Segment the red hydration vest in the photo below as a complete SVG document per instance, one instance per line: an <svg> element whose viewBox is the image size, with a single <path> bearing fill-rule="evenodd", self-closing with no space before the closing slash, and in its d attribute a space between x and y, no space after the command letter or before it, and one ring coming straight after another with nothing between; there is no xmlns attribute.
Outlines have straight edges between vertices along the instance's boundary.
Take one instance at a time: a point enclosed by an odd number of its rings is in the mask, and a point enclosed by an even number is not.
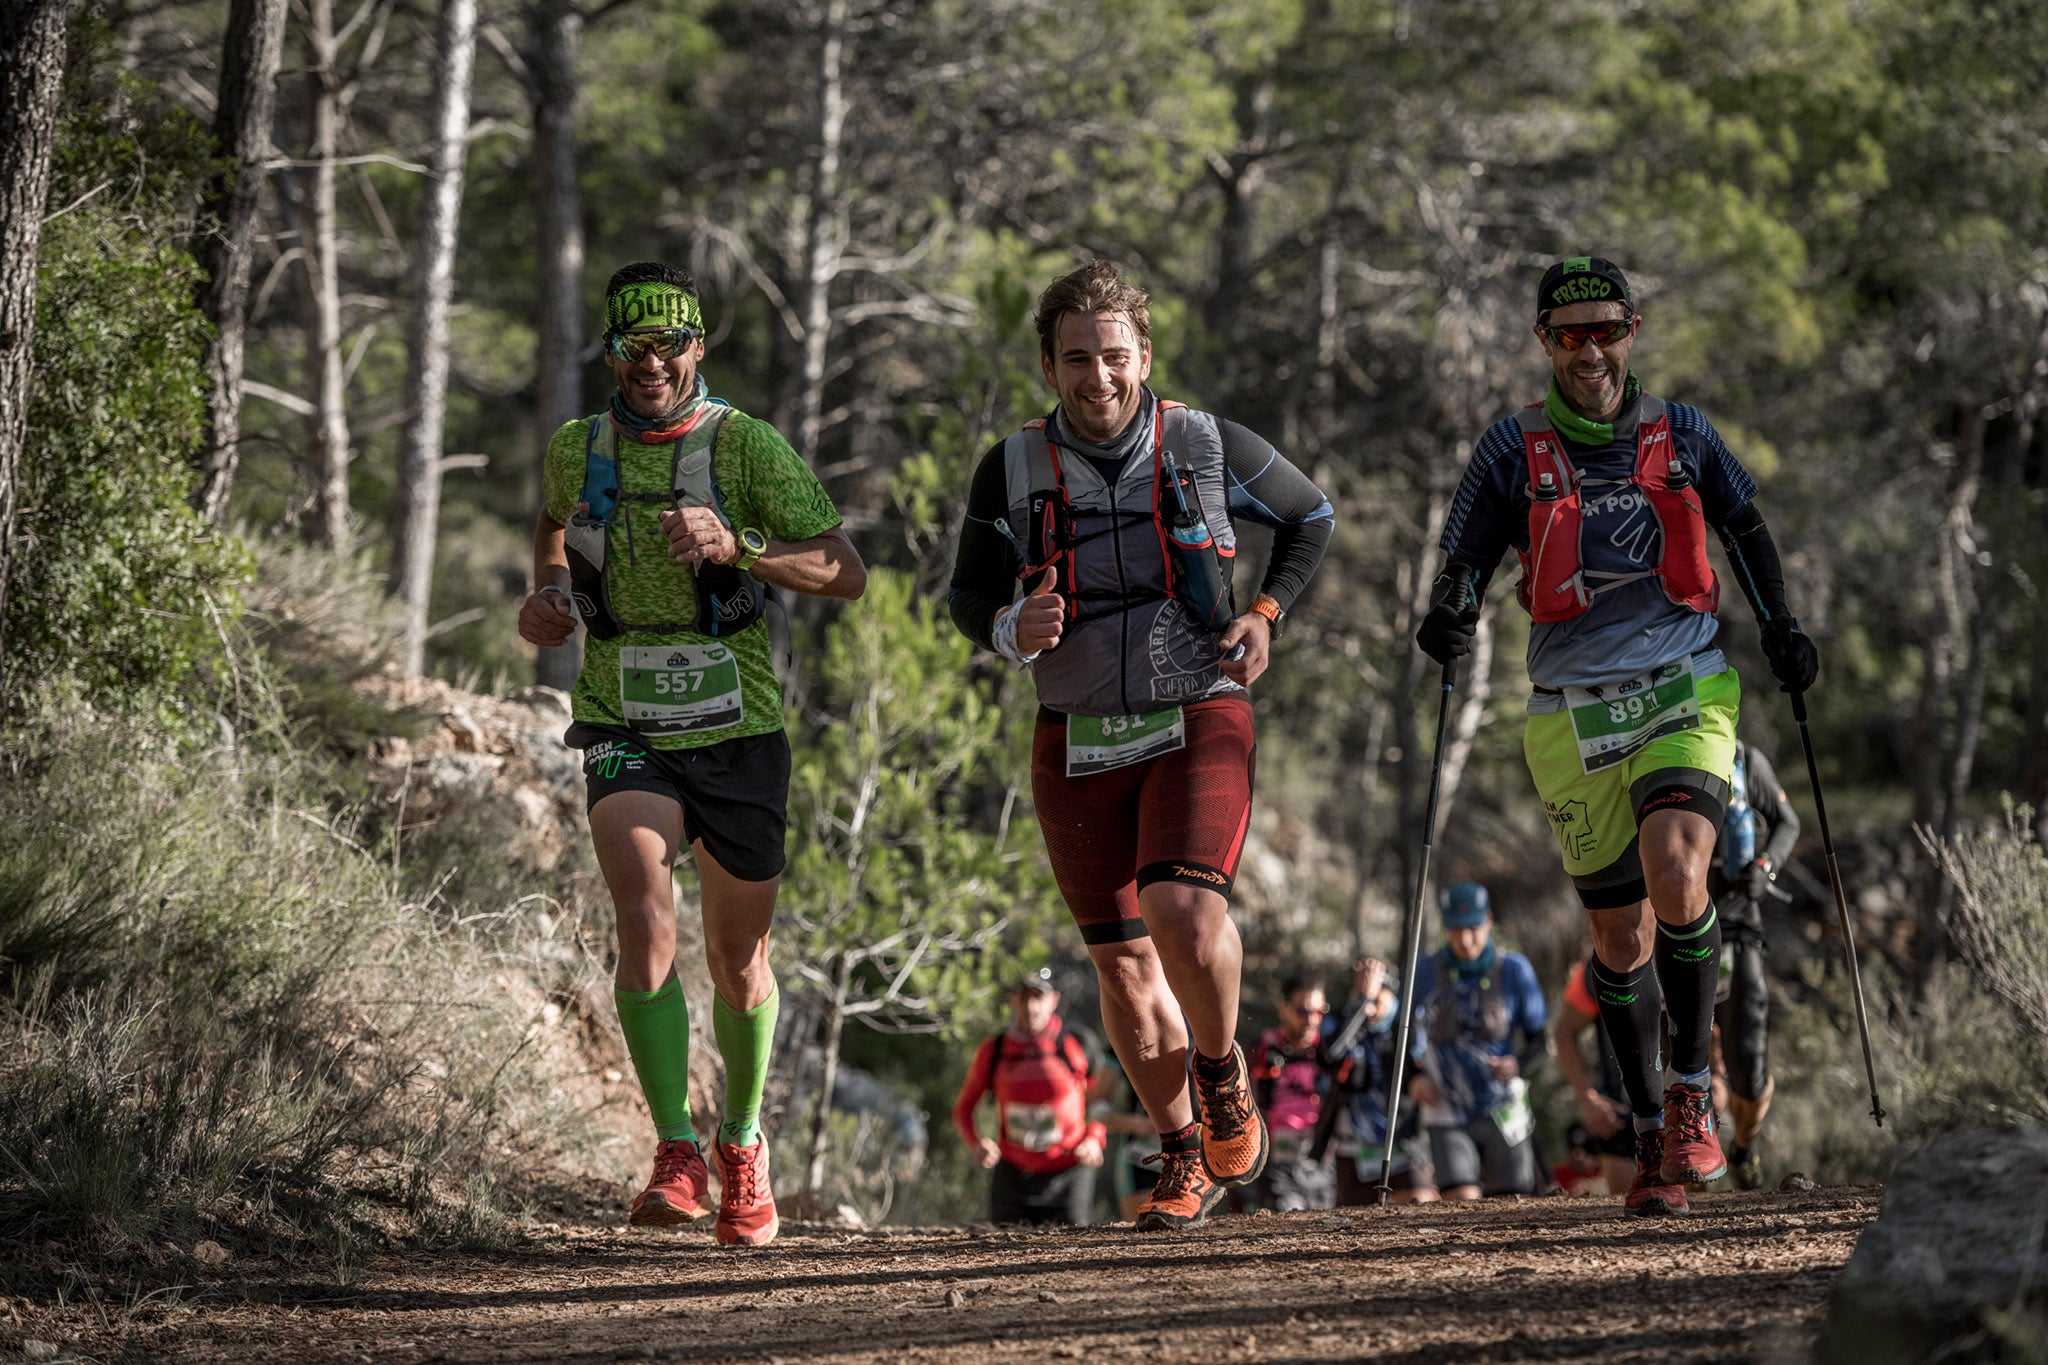
<svg viewBox="0 0 2048 1365"><path fill-rule="evenodd" d="M1625 485L1640 492L1661 530L1661 557L1657 567L1634 574L1604 574L1583 569L1580 553L1584 501L1580 476L1538 402L1523 409L1515 416L1524 440L1530 502L1528 550L1519 552L1524 572L1516 595L1537 623L1555 623L1583 615L1598 593L1644 577L1657 577L1668 600L1702 614L1717 610L1719 585L1707 557L1705 517L1699 495L1677 457L1664 402L1646 393L1641 399L1636 468Z"/></svg>

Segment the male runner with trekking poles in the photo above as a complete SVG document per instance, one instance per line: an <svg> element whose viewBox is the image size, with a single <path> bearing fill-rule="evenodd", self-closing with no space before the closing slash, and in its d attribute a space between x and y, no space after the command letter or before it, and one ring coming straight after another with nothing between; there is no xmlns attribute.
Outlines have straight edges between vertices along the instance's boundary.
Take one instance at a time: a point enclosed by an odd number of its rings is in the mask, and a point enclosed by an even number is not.
<svg viewBox="0 0 2048 1365"><path fill-rule="evenodd" d="M619 385L605 412L565 423L549 441L535 541L535 588L518 615L521 637L541 647L566 643L580 616L588 635L565 743L582 750L594 851L615 905L619 947L614 993L624 1036L657 1132L653 1178L631 1206L633 1225L670 1226L706 1217L707 1172L689 1107L689 1014L675 969L674 862L686 842L698 871L707 962L714 990L712 1032L726 1067L725 1108L712 1146L722 1180L714 1234L724 1244L765 1245L779 1230L759 1116L779 1002L766 947L784 853L790 758L764 614L764 585L849 600L863 593L866 573L828 494L774 428L711 397L697 367L704 354L702 310L690 273L652 261L622 267L606 286L605 355Z"/></svg>
<svg viewBox="0 0 2048 1365"><path fill-rule="evenodd" d="M1768 898L1789 899L1773 885L1801 832L1801 823L1767 755L1751 744L1738 743L1730 796L1708 883L1723 924L1722 972L1716 1010L1720 1053L1726 1074L1733 1133L1728 1155L1731 1175L1739 1189L1757 1189L1762 1183L1762 1165L1754 1147L1775 1091L1767 1060L1769 998L1765 967L1762 905Z"/></svg>
<svg viewBox="0 0 2048 1365"><path fill-rule="evenodd" d="M1033 794L1052 869L1099 975L1105 1032L1161 1138L1160 1177L1136 1216L1139 1228L1169 1228L1201 1221L1231 1187L1259 1176L1268 1145L1236 1041L1242 951L1228 901L1249 818L1253 763L1251 687L1268 666L1270 642L1319 561L1332 529L1332 509L1318 489L1268 443L1241 425L1156 397L1146 385L1153 359L1147 295L1099 260L1054 281L1036 308L1042 374L1059 403L987 453L972 483L948 600L954 622L977 644L1031 670L1040 706L1033 748ZM1276 528L1269 564L1248 609L1239 614L1230 584L1238 517ZM1188 1087L1190 1071L1202 1102L1198 1126Z"/></svg>
<svg viewBox="0 0 2048 1365"><path fill-rule="evenodd" d="M1469 653L1488 579L1510 545L1523 561L1517 597L1532 617L1525 755L1572 881L1588 912L1596 949L1588 979L1621 1064L1636 1134L1637 1174L1625 1204L1640 1213L1685 1213L1687 1185L1720 1177L1727 1165L1714 1133L1708 1057L1721 933L1706 879L1731 786L1740 683L1715 644L1719 587L1706 555L1707 529L1717 532L1762 631L1764 653L1781 690L1803 694L1818 676L1817 652L1787 607L1779 554L1754 500L1755 485L1699 410L1646 393L1627 363L1641 320L1624 272L1600 257L1577 257L1549 266L1538 283L1535 331L1552 366L1547 396L1493 426L1478 440L1440 538L1448 560L1416 639L1441 664ZM1660 995L1673 1020L1673 1053L1661 1092L1657 1073Z"/></svg>

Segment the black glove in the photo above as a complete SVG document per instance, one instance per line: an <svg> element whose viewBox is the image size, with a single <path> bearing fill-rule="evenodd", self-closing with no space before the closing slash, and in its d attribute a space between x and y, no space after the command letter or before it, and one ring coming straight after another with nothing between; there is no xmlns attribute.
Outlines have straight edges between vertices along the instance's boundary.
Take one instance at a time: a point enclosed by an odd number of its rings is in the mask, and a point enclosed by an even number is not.
<svg viewBox="0 0 2048 1365"><path fill-rule="evenodd" d="M1775 616L1762 627L1762 646L1770 669L1784 693L1803 693L1811 689L1818 676L1818 654L1813 642L1800 629L1796 619L1788 615Z"/></svg>
<svg viewBox="0 0 2048 1365"><path fill-rule="evenodd" d="M1760 904L1769 897L1772 880L1768 859L1760 857L1750 863L1745 870L1745 896L1751 903Z"/></svg>
<svg viewBox="0 0 2048 1365"><path fill-rule="evenodd" d="M1481 607L1477 594L1471 591L1472 572L1468 566L1453 563L1433 584L1431 605L1418 628L1416 639L1419 647L1438 664L1445 664L1472 652Z"/></svg>

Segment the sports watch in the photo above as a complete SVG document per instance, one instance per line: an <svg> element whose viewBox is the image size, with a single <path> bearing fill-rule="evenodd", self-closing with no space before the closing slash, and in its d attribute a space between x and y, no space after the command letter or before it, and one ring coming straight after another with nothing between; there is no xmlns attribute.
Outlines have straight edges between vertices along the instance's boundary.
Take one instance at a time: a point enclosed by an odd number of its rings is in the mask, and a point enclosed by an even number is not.
<svg viewBox="0 0 2048 1365"><path fill-rule="evenodd" d="M767 548L767 540L761 532L753 528L743 527L735 531L740 552L733 566L742 572L750 572Z"/></svg>
<svg viewBox="0 0 2048 1365"><path fill-rule="evenodd" d="M1269 633L1272 639L1278 639L1282 633L1287 614L1275 599L1265 594L1259 594L1251 604L1249 610L1266 618L1269 622Z"/></svg>

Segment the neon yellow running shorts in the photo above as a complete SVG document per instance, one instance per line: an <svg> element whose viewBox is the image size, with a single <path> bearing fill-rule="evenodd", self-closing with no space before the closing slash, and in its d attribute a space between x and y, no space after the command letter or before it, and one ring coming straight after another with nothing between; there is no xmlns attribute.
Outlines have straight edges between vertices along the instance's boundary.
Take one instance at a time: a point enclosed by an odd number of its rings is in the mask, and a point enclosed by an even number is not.
<svg viewBox="0 0 2048 1365"><path fill-rule="evenodd" d="M1687 773L1718 780L1717 800L1726 800L1732 776L1741 688L1735 669L1729 668L1696 681L1702 724L1697 728L1654 739L1629 758L1591 774L1584 772L1568 711L1529 715L1525 731L1525 757L1561 852L1565 870L1575 878L1592 877L1627 854L1637 834L1636 803L1673 778L1682 786Z"/></svg>

